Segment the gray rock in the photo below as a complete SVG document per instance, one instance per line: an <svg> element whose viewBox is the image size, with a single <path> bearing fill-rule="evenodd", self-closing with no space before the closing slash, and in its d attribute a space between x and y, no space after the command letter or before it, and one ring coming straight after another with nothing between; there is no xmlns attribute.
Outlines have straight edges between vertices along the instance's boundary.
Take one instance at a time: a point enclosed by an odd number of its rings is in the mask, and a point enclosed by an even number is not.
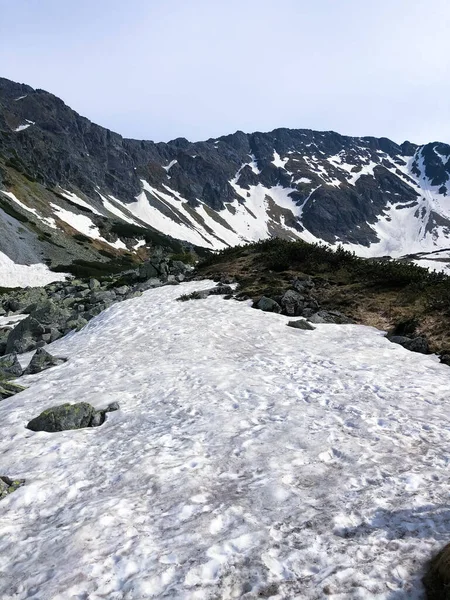
<svg viewBox="0 0 450 600"><path fill-rule="evenodd" d="M116 301L116 293L112 290L108 290L106 291L99 291L91 292L89 299L92 304L111 302Z"/></svg>
<svg viewBox="0 0 450 600"><path fill-rule="evenodd" d="M96 290L100 288L101 286L100 282L96 279L95 278L91 278L89 281L89 289L92 290Z"/></svg>
<svg viewBox="0 0 450 600"><path fill-rule="evenodd" d="M37 347L37 342L41 340L45 330L43 325L30 315L19 323L10 333L7 339L6 348L6 353L12 353L16 352L20 354L28 351L33 350Z"/></svg>
<svg viewBox="0 0 450 600"><path fill-rule="evenodd" d="M284 314L291 316L299 316L302 312L305 307L305 297L297 291L293 290L288 290L281 299L281 306Z"/></svg>
<svg viewBox="0 0 450 600"><path fill-rule="evenodd" d="M207 292L207 295L215 295L232 294L233 290L229 285L221 284L222 283L218 284L214 287L207 290L204 290L200 293L205 292Z"/></svg>
<svg viewBox="0 0 450 600"><path fill-rule="evenodd" d="M23 371L21 366L18 360L16 352L0 357L0 379L12 379L21 376Z"/></svg>
<svg viewBox="0 0 450 600"><path fill-rule="evenodd" d="M356 322L337 311L329 311L321 310L311 315L313 316L308 317L308 321L312 323L321 324L353 324Z"/></svg>
<svg viewBox="0 0 450 600"><path fill-rule="evenodd" d="M261 310L266 312L270 312L281 313L281 306L274 300L268 297L262 296L259 301L254 304L254 307Z"/></svg>
<svg viewBox="0 0 450 600"><path fill-rule="evenodd" d="M130 291L130 287L125 285L124 285L115 289L115 293L120 296L124 296L125 295Z"/></svg>
<svg viewBox="0 0 450 600"><path fill-rule="evenodd" d="M0 381L0 399L2 400L10 397L25 390L26 388L14 382L8 381Z"/></svg>
<svg viewBox="0 0 450 600"><path fill-rule="evenodd" d="M172 262L171 260L170 270L172 274L177 275L183 274L183 275L189 270L189 266L184 263L181 261L177 260L173 260Z"/></svg>
<svg viewBox="0 0 450 600"><path fill-rule="evenodd" d="M409 351L427 354L429 353L429 346L425 337L419 336L411 339L405 336L387 336L387 339L393 343L399 344Z"/></svg>
<svg viewBox="0 0 450 600"><path fill-rule="evenodd" d="M67 358L55 357L53 356L44 349L40 347L35 353L32 358L27 368L25 369L24 374L35 374L54 366L57 366L66 362Z"/></svg>
<svg viewBox="0 0 450 600"><path fill-rule="evenodd" d="M144 282L138 284L135 289L142 292L151 289L163 286L163 282L159 279L155 277L153 277Z"/></svg>
<svg viewBox="0 0 450 600"><path fill-rule="evenodd" d="M75 404L65 404L50 408L44 411L37 417L33 419L27 424L27 428L33 431L38 431L55 432L82 428L90 426L93 417L96 412L94 408L88 403L82 402Z"/></svg>
<svg viewBox="0 0 450 600"><path fill-rule="evenodd" d="M50 300L46 300L37 306L37 308L30 313L30 316L38 322L43 325L56 326L65 323L70 314L69 311L62 308Z"/></svg>
<svg viewBox="0 0 450 600"><path fill-rule="evenodd" d="M144 262L139 268L139 275L140 279L145 280L154 278L158 278L159 274L160 274L157 268L150 262Z"/></svg>
<svg viewBox="0 0 450 600"><path fill-rule="evenodd" d="M294 279L292 283L292 288L296 291L302 294L307 293L316 286L310 277L309 277L304 279L296 278Z"/></svg>
<svg viewBox="0 0 450 600"><path fill-rule="evenodd" d="M37 417L33 419L27 424L27 428L33 431L45 431L50 433L68 430L79 429L87 427L97 427L101 425L105 422L107 412L111 412L119 409L119 405L115 403L110 404L106 409L101 410L97 410L89 404L85 402L74 404L65 404L50 408L44 411Z"/></svg>
<svg viewBox="0 0 450 600"><path fill-rule="evenodd" d="M87 319L80 315L74 318L68 320L65 327L65 331L68 332L74 330L78 331L82 329L88 323ZM98 310L97 314L101 314L99 313L103 311L100 307L97 309L95 306L90 312Z"/></svg>
<svg viewBox="0 0 450 600"><path fill-rule="evenodd" d="M306 321L304 320L298 320L296 321L290 321L286 324L291 327L303 330L315 330L315 328Z"/></svg>
<svg viewBox="0 0 450 600"><path fill-rule="evenodd" d="M25 480L21 479L11 479L6 476L0 476L0 499L4 498L9 494L15 491L25 483Z"/></svg>

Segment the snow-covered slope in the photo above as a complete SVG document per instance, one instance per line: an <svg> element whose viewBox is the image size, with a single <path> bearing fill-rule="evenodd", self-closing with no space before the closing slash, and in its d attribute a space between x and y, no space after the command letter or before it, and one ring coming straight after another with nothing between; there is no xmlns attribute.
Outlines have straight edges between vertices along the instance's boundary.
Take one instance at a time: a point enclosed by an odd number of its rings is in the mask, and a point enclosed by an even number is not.
<svg viewBox="0 0 450 600"><path fill-rule="evenodd" d="M48 600L89 599L141 600L151 598L206 599L368 598L406 600L424 598L420 580L425 560L448 540L450 517L447 505L450 425L447 407L449 369L432 356L411 353L387 341L379 331L361 326L320 325L310 332L287 328L284 316L253 310L247 305L214 297L180 304L176 296L211 284L197 282L175 287L163 287L108 309L82 330L53 344L49 351L69 357L67 364L22 380L30 389L0 404L2 431L1 474L26 479L26 485L0 502L0 598L19 600L32 597ZM49 434L25 430L26 423L49 406L86 400L99 409L116 400L121 406L100 428Z"/></svg>

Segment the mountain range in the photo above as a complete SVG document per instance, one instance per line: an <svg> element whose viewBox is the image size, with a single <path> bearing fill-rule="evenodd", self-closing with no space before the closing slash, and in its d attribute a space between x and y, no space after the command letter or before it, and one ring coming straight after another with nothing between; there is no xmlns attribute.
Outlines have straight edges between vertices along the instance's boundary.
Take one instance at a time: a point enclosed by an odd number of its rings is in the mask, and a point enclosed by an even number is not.
<svg viewBox="0 0 450 600"><path fill-rule="evenodd" d="M214 250L274 236L344 246L365 257L411 257L444 268L450 255L450 145L440 142L418 145L407 141L399 145L386 138L344 136L337 133L281 128L268 133L237 133L194 143L180 137L167 143L127 139L84 118L51 93L0 78L0 262L0 274L6 264L44 266L60 271L75 261L96 262L145 258L151 245Z"/></svg>

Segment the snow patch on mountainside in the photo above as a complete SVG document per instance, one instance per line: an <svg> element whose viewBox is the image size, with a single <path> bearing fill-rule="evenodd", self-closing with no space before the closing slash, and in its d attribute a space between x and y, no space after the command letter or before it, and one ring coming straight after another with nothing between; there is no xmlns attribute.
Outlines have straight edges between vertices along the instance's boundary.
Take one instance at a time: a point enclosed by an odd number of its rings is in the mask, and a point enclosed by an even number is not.
<svg viewBox="0 0 450 600"><path fill-rule="evenodd" d="M81 207L86 208L94 214L102 216L100 212L91 205L86 202L74 193L63 189L60 193L62 195L73 203Z"/></svg>
<svg viewBox="0 0 450 600"><path fill-rule="evenodd" d="M54 219L52 218L43 217L39 214L37 210L29 207L22 202L11 192L0 190L1 193L5 195L24 210L32 214L48 226L54 229L58 228L57 227Z"/></svg>
<svg viewBox="0 0 450 600"><path fill-rule="evenodd" d="M117 249L127 249L125 244L120 239L115 242L110 242L101 236L99 229L94 224L90 218L84 215L77 214L62 208L55 204L50 204L58 218L66 223L75 230L92 239L101 241Z"/></svg>
<svg viewBox="0 0 450 600"><path fill-rule="evenodd" d="M6 255L0 251L0 287L9 288L35 286L43 286L55 281L63 281L68 275L64 273L52 273L46 265L39 263L27 265L21 264L17 264Z"/></svg>
<svg viewBox="0 0 450 600"><path fill-rule="evenodd" d="M50 345L50 352L70 358L66 364L21 380L29 389L0 404L2 431L1 474L26 479L26 484L0 502L0 597L25 600L33 590L38 598L57 600L72 598L181 598L192 600L222 598L265 597L315 599L323 597L412 600L423 598L421 579L427 559L449 540L450 514L446 504L450 445L450 422L447 408L448 368L432 356L411 353L385 339L380 331L362 326L318 325L314 332L286 328L286 317L254 310L248 305L213 297L186 303L176 302L176 296L211 286L211 281L150 290L141 297L111 307L78 332ZM109 415L103 427L57 433L34 433L24 428L27 422L49 406L84 401L100 409L117 400L122 409Z"/></svg>

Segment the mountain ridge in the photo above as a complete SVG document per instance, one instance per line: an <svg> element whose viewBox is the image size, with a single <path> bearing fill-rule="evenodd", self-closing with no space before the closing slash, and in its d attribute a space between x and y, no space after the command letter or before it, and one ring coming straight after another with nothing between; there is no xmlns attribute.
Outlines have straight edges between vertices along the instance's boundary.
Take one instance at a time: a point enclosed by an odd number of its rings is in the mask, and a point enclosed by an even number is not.
<svg viewBox="0 0 450 600"><path fill-rule="evenodd" d="M321 132L304 129L277 128L271 132L235 133L197 142L178 137L166 143L127 138L93 123L73 110L51 93L2 78L0 82L0 192L0 199L28 217L34 211L33 219L41 237L48 236L63 248L57 256L45 246L43 254L46 261L68 264L78 252L87 260L104 260L101 251L115 255L145 253L142 235L118 236L114 230L114 223L147 229L167 240L183 240L185 244L215 249L275 236L345 246L363 256L401 255L434 252L450 247L450 203L447 198L450 175L450 146L439 141L419 146L408 141L398 144L386 138L345 136L335 132ZM85 236L84 244L74 247L68 236ZM0 252L11 252L0 242Z"/></svg>

